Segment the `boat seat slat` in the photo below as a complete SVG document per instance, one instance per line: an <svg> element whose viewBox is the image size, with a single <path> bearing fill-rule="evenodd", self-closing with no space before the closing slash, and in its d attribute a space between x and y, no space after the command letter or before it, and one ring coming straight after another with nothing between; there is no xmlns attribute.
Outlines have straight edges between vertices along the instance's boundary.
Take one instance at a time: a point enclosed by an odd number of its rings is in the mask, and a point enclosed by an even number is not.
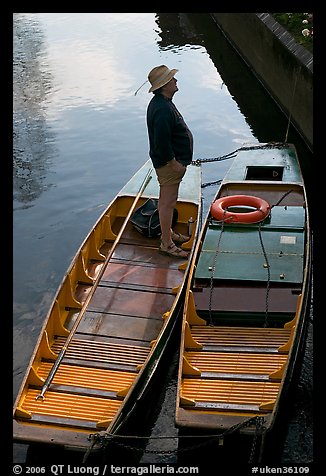
<svg viewBox="0 0 326 476"><path fill-rule="evenodd" d="M32 422L48 425L52 425L77 429L97 430L96 421L92 421L83 419L72 418L60 417L56 417L49 415L38 414L34 414L28 422L34 423Z"/></svg>
<svg viewBox="0 0 326 476"><path fill-rule="evenodd" d="M194 339L204 346L233 346L254 347L258 350L260 347L265 348L277 348L287 342L290 336L290 329L280 328L239 327L233 327L217 326L213 327L201 326L191 326L191 333Z"/></svg>
<svg viewBox="0 0 326 476"><path fill-rule="evenodd" d="M261 345L253 346L242 346L235 344L232 345L203 345L202 350L208 352L227 352L231 353L232 352L253 353L257 352L262 353L278 353L278 346L270 347L262 347Z"/></svg>
<svg viewBox="0 0 326 476"><path fill-rule="evenodd" d="M192 411L193 410L208 410L231 411L235 411L240 412L238 411L249 412L257 412L257 414L260 410L258 405L244 404L235 404L208 402L196 402L195 406L191 406Z"/></svg>
<svg viewBox="0 0 326 476"><path fill-rule="evenodd" d="M197 368L202 372L209 372L217 374L232 373L230 374L256 375L267 376L281 367L287 359L287 356L282 354L248 353L208 352L198 351L196 352L186 352L185 355L187 359L192 366Z"/></svg>
<svg viewBox="0 0 326 476"><path fill-rule="evenodd" d="M72 365L68 365L61 363L53 379L52 383L56 385L65 385L71 387L79 387L87 389L94 389L112 392L117 392L123 388L128 387L133 381L135 377L135 373L102 369L104 368L99 369ZM38 369L39 376L46 378L53 365L46 362L42 362Z"/></svg>
<svg viewBox="0 0 326 476"><path fill-rule="evenodd" d="M146 359L150 351L150 346L145 347L143 346L116 344L111 342L95 341L74 338L68 347L62 362L65 364L69 364L86 368L116 370L128 372L136 372L139 365L142 365ZM54 342L50 349L58 354L65 342L64 338L59 337Z"/></svg>
<svg viewBox="0 0 326 476"><path fill-rule="evenodd" d="M66 393L76 394L77 395L94 396L112 399L124 400L120 396L119 398L116 392L109 391L90 388L80 387L76 386L62 385L51 384L50 387L51 391Z"/></svg>
<svg viewBox="0 0 326 476"><path fill-rule="evenodd" d="M109 349L115 350L117 352L131 352L132 354L143 353L147 354L147 348L141 345L137 346L134 342L132 345L126 345L122 343L109 341L105 340L89 340L78 336L77 332L74 337L70 342L70 346L79 346L94 351ZM54 340L53 347L57 344L59 349L63 345L65 341L64 337L59 336Z"/></svg>
<svg viewBox="0 0 326 476"><path fill-rule="evenodd" d="M26 394L22 405L24 409L32 413L32 419L38 419L38 421L57 423L59 419L66 421L68 426L73 427L80 427L80 421L84 422L87 427L93 428L95 422L113 417L121 404L120 400L114 400L106 398L93 396L77 395L67 393L48 391L44 400L36 399L39 391L35 389L29 389Z"/></svg>
<svg viewBox="0 0 326 476"><path fill-rule="evenodd" d="M132 361L137 365L143 361L147 356L149 352L149 346L147 347L132 345L127 345L111 343L107 343L102 341L92 341L84 339L79 339L73 338L66 352L66 356L76 357L76 356L85 358L91 356L95 359L98 357L103 360L113 358L125 361ZM55 340L51 348L54 352L59 353L66 339L60 337Z"/></svg>
<svg viewBox="0 0 326 476"><path fill-rule="evenodd" d="M193 400L198 404L207 402L211 404L228 405L254 405L258 407L263 403L267 402L276 398L280 384L279 382L261 381L245 381L229 379L214 380L206 379L195 379L183 378L181 392L183 398Z"/></svg>
<svg viewBox="0 0 326 476"><path fill-rule="evenodd" d="M99 358L96 360L93 359L92 361L88 360L78 359L70 359L65 357L61 360L63 364L74 366L80 366L95 369L103 369L124 372L137 373L137 367L139 367L132 364L119 363L115 363L108 361L104 362Z"/></svg>
<svg viewBox="0 0 326 476"><path fill-rule="evenodd" d="M221 372L212 372L202 371L200 377L206 379L225 379L230 380L228 379L239 380L262 381L270 380L267 374L251 373L243 373ZM198 378L195 376L190 376L190 378Z"/></svg>

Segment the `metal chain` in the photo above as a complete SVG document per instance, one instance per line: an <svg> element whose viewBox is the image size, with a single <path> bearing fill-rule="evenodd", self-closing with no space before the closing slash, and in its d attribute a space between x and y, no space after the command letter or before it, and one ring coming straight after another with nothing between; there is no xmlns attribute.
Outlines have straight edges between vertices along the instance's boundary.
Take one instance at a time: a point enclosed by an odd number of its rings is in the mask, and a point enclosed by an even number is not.
<svg viewBox="0 0 326 476"><path fill-rule="evenodd" d="M265 434L264 429L265 431L265 427L263 425L264 421L264 417L257 417L256 424L256 430L253 439L253 441L249 458L248 462L249 464L253 464L254 460L254 456L256 451L256 447L257 443L258 435L260 432L264 432L262 436L262 445L263 443L263 437Z"/></svg>
<svg viewBox="0 0 326 476"><path fill-rule="evenodd" d="M246 150L262 149L267 148L282 148L287 143L277 143L271 142L273 143L269 143L257 146L247 146L249 147L244 146L233 151L225 155L212 158L199 158L192 162L192 165L200 166L203 163L207 163L217 161L221 161L229 159L236 157L236 156L239 151ZM222 182L222 179L214 181L205 183L201 185L201 189L209 186L218 184Z"/></svg>
<svg viewBox="0 0 326 476"><path fill-rule="evenodd" d="M141 451L145 454L168 455L173 455L186 451L197 449L203 446L207 445L208 441L201 442L195 445L185 448L169 450L154 450L144 449L123 443L121 442L115 441L116 444L133 451ZM179 438L181 437L167 437L173 439ZM205 438L209 438L209 436L205 434Z"/></svg>
<svg viewBox="0 0 326 476"><path fill-rule="evenodd" d="M205 188L205 187L218 184L222 182L222 179L221 179L214 181L205 183L201 185L201 188Z"/></svg>
<svg viewBox="0 0 326 476"><path fill-rule="evenodd" d="M260 145L246 146L241 147L229 153L222 156L211 158L199 158L192 162L194 165L198 165L202 163L206 163L210 162L228 160L226 159L234 158L237 154L240 151L260 149L269 148L283 148L286 144L286 142L271 142L269 143Z"/></svg>
<svg viewBox="0 0 326 476"><path fill-rule="evenodd" d="M212 158L199 158L192 162L196 165L200 165L199 164L217 161L221 161L226 160L232 158L234 158L237 154L236 155L237 150L223 156L216 157ZM238 150L240 150L239 148Z"/></svg>
<svg viewBox="0 0 326 476"><path fill-rule="evenodd" d="M99 443L102 447L106 446L109 442L114 440L114 443L132 451L144 451L142 453L171 455L186 451L197 449L209 443L214 439L221 441L227 436L233 433L249 426L255 423L256 429L255 434L257 433L259 428L261 428L265 418L260 416L255 416L247 419L240 423L234 425L220 434L212 435L198 435L194 436L190 435L178 436L151 437L147 436L137 436L115 435L110 434L105 431L89 435L88 440L92 442L84 456L83 462L85 462L91 451L96 443ZM206 440L185 448L171 450L152 450L144 449L118 441L118 439L126 439L126 438L140 440L163 439L202 438Z"/></svg>

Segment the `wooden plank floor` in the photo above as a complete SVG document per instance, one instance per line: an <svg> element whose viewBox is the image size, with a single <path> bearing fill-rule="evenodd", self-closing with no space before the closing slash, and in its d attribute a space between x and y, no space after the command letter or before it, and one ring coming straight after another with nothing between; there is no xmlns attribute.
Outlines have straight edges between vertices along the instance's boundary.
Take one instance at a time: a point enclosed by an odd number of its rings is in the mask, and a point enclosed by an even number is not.
<svg viewBox="0 0 326 476"><path fill-rule="evenodd" d="M257 351L274 353L278 351L278 347L285 344L289 340L291 329L277 328L252 327L206 326L192 326L191 333L195 340L204 346L204 349L215 350L222 350L250 352Z"/></svg>
<svg viewBox="0 0 326 476"><path fill-rule="evenodd" d="M182 407L190 411L204 411L230 413L239 412L260 413L260 405L275 400L279 391L281 378L270 378L271 374L279 370L286 362L288 357L286 353L279 353L278 348L287 342L290 336L290 330L281 328L230 327L197 325L191 327L191 336L203 346L200 350L185 349L184 356L191 367L185 370L181 381ZM200 370L200 374L196 374L196 370ZM195 369L192 374L191 368Z"/></svg>
<svg viewBox="0 0 326 476"><path fill-rule="evenodd" d="M28 388L21 408L32 415L31 422L87 429L95 429L98 421L111 419L119 408L128 389L136 377L140 367L145 361L150 351L151 340L156 339L164 323L163 314L170 310L175 298L174 288L180 285L183 279L183 272L178 269L180 260L158 254L159 240L145 238L128 224L121 240L106 268L82 319L47 392L44 400L36 399L40 390L33 385ZM47 360L42 361L36 370L39 377L46 379L54 361ZM80 283L75 297L83 303L92 286ZM52 351L58 354L65 341L65 337L57 336L51 347ZM70 329L78 315L78 310L71 312ZM112 246L108 242L104 247L107 251Z"/></svg>

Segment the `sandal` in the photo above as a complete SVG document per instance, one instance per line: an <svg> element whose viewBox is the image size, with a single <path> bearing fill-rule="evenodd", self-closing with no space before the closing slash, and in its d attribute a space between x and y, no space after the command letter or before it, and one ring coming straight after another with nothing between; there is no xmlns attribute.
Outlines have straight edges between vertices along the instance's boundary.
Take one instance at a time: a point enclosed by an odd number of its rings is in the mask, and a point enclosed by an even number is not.
<svg viewBox="0 0 326 476"><path fill-rule="evenodd" d="M174 243L166 247L161 243L159 250L160 253L172 257L183 259L187 259L188 257L188 253L183 250L182 249L177 247Z"/></svg>
<svg viewBox="0 0 326 476"><path fill-rule="evenodd" d="M174 242L179 243L184 243L188 241L189 241L190 237L188 236L183 235L180 233L176 232L172 230L171 231L171 237Z"/></svg>

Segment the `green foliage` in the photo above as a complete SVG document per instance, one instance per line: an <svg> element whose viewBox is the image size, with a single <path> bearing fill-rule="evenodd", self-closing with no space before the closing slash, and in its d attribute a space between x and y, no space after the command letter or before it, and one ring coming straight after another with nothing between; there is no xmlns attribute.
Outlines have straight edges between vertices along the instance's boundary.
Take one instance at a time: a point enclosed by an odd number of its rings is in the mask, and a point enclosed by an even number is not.
<svg viewBox="0 0 326 476"><path fill-rule="evenodd" d="M308 49L312 54L313 50L313 13L271 13L277 22L279 22L294 38L297 43L303 46Z"/></svg>

